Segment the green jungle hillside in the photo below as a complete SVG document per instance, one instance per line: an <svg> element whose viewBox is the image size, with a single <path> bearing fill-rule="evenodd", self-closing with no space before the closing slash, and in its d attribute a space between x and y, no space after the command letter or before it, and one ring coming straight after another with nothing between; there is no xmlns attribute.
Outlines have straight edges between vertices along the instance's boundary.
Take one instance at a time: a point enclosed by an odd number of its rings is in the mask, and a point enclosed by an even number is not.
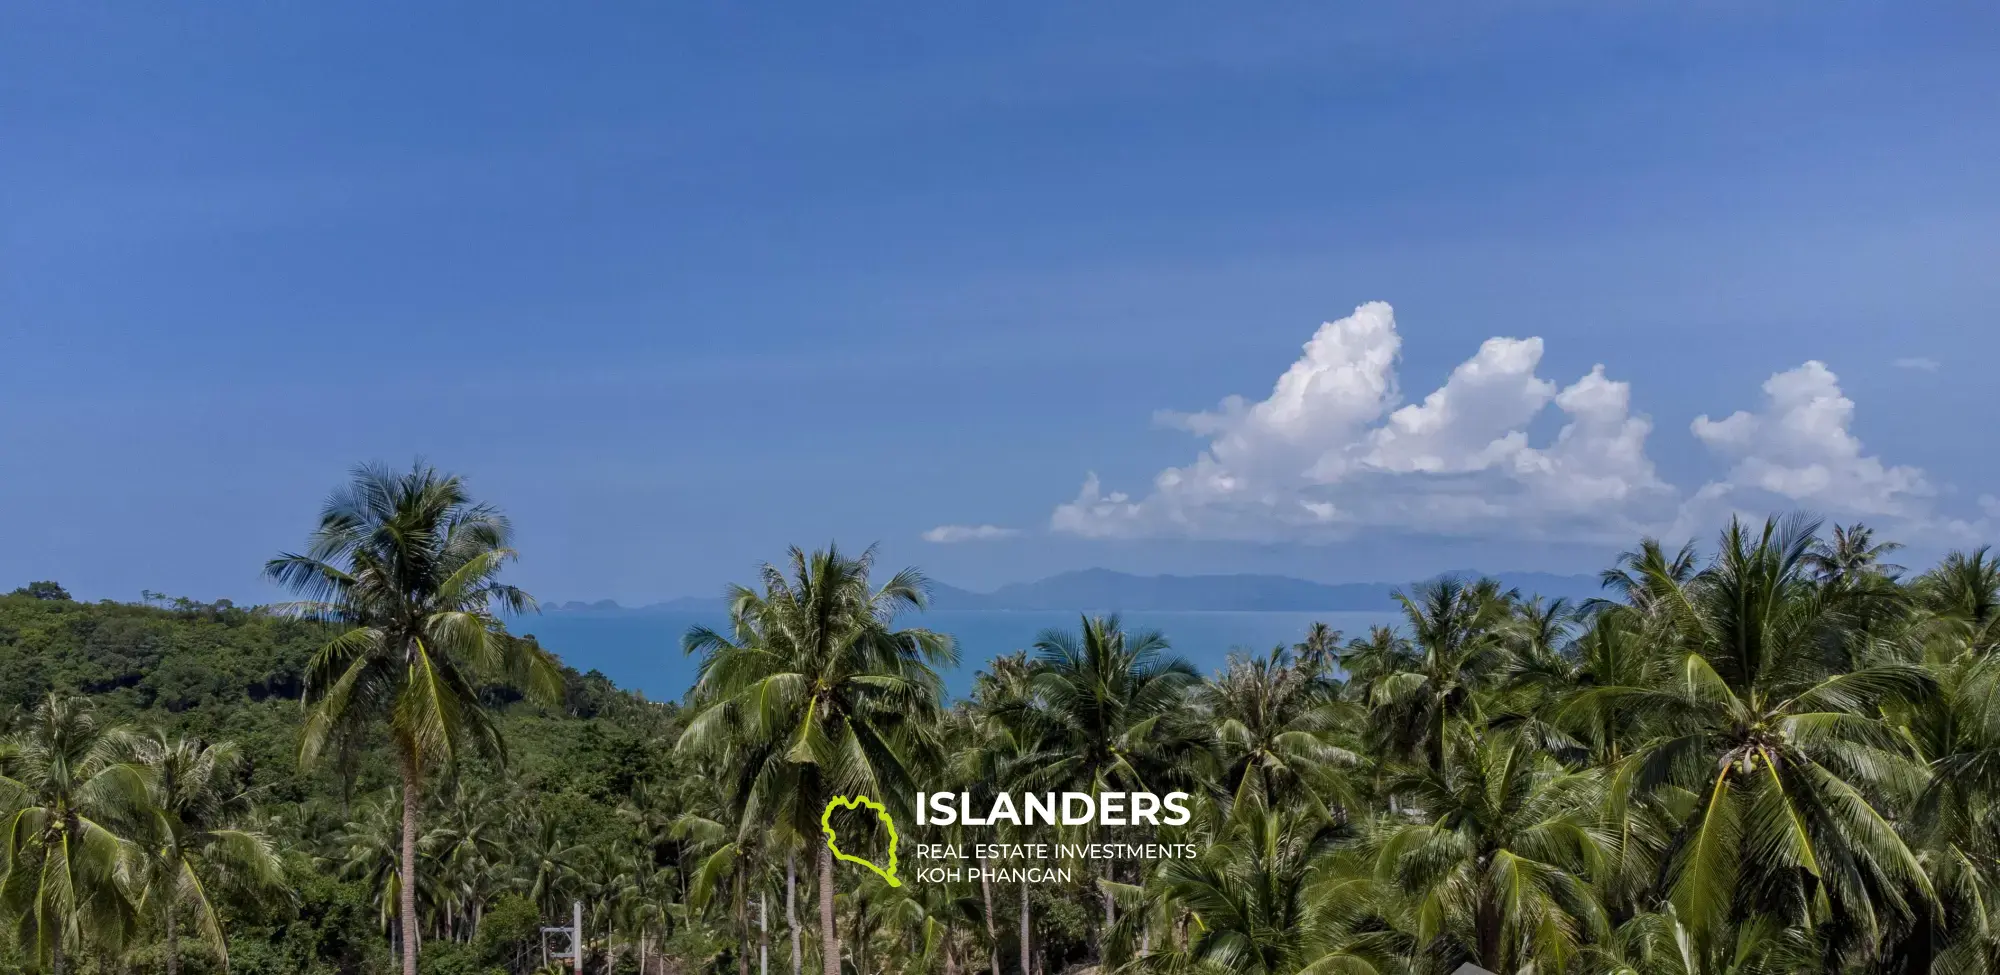
<svg viewBox="0 0 2000 975"><path fill-rule="evenodd" d="M661 654L698 654L702 678L681 703L646 702L507 629L533 600L507 583L512 526L444 473L366 468L326 505L310 535L264 568L297 602L252 608L146 594L144 603L78 603L49 581L0 597L0 970L59 973L527 973L553 969L539 932L583 904L586 973L1049 975L1066 972L1443 975L1468 962L1507 975L2000 972L2000 571L1982 548L1909 569L1868 528L1793 518L1729 526L1698 549L1640 540L1603 573L1603 598L1573 605L1477 579L1440 579L1401 592L1402 626L1349 635L1315 626L1291 645L1237 654L1223 673L1201 676L1159 635L1094 616L980 667L967 699L946 700L937 671L957 660L950 636L923 629L924 576L837 549L791 552L735 590L725 631L694 630ZM917 791L966 791L981 810L995 792L1187 791L1192 821L1172 828L1064 827L1066 841L1190 843L1196 858L1073 863L1066 883L914 882L908 844L1049 839L1050 827L907 828L900 888L829 855L818 822L831 796L868 793L909 824Z"/></svg>

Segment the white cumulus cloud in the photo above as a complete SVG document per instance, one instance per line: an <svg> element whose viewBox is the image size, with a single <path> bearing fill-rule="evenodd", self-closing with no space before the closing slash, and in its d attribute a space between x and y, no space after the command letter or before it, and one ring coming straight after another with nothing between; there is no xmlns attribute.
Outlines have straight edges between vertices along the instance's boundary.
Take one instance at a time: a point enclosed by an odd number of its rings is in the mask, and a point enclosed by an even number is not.
<svg viewBox="0 0 2000 975"><path fill-rule="evenodd" d="M1600 365L1566 387L1537 375L1544 348L1540 338L1491 338L1419 402L1401 406L1395 367L1401 343L1391 306L1376 301L1321 326L1263 401L1231 396L1210 412L1160 414L1161 419L1210 441L1190 464L1161 471L1143 496L1108 490L1091 474L1076 498L1054 510L1052 528L1087 537L1177 536L1261 540L1315 540L1340 537L1358 528L1377 527L1446 534L1619 537L1672 516L1675 492L1659 479L1644 449L1651 422L1631 412L1630 385L1608 378ZM1566 422L1548 444L1532 445L1526 428L1553 403Z"/></svg>
<svg viewBox="0 0 2000 975"><path fill-rule="evenodd" d="M946 524L938 526L923 532L921 537L926 541L934 543L951 543L992 540L1011 537L1019 534L1019 530L987 524L973 525Z"/></svg>
<svg viewBox="0 0 2000 975"><path fill-rule="evenodd" d="M1921 469L1891 465L1868 453L1850 430L1856 405L1841 392L1836 375L1819 361L1810 361L1794 369L1776 373L1763 384L1764 402L1756 411L1738 411L1718 421L1699 415L1690 426L1695 437L1731 465L1725 478L1710 483L1697 492L1697 501L1724 500L1738 508L1767 509L1776 506L1803 507L1834 515L1924 519L1926 499L1934 494Z"/></svg>
<svg viewBox="0 0 2000 975"><path fill-rule="evenodd" d="M1155 413L1156 420L1207 441L1189 462L1160 471L1147 486L1120 489L1089 473L1075 498L1053 509L1051 529L1086 538L1180 538L1308 542L1337 540L1367 529L1416 534L1628 543L1642 533L1678 540L1713 531L1733 513L1756 519L1799 508L1844 521L1863 520L1903 538L1963 541L1985 537L2000 520L2000 497L1980 495L1976 512L1955 515L1938 509L1939 492L1919 468L1893 464L1868 451L1852 430L1856 407L1827 365L1815 360L1773 374L1763 383L1761 404L1717 419L1699 415L1687 429L1718 463L1701 488L1685 493L1662 481L1646 451L1654 424L1634 409L1631 386L1598 366L1566 385L1540 374L1545 345L1539 336L1488 338L1434 390L1405 403L1396 373L1403 341L1391 306L1376 301L1320 326L1262 400L1230 395L1209 411ZM1935 360L1909 358L1897 366L1934 371ZM971 531L948 525L932 533Z"/></svg>
<svg viewBox="0 0 2000 975"><path fill-rule="evenodd" d="M1816 360L1769 376L1760 405L1716 419L1700 415L1688 429L1718 462L1718 473L1690 494L1663 482L1646 450L1653 423L1633 409L1632 388L1599 365L1567 385L1540 375L1545 343L1539 337L1490 337L1426 396L1404 403L1396 372L1402 343L1392 307L1375 301L1319 328L1262 400L1230 395L1209 411L1156 413L1156 420L1207 440L1190 462L1160 471L1142 490L1117 490L1090 473L1075 498L1054 508L1050 526L1057 532L1093 538L1177 537L1266 541L1328 541L1365 529L1426 534L1628 542L1641 533L1680 538L1710 532L1733 512L1757 519L1777 510L1806 509L1837 519L1862 519L1908 538L1982 536L2000 518L2000 499L1982 495L1970 520L1936 511L1938 494L1922 471L1871 455L1852 431L1855 408L1828 367ZM1530 432L1552 409L1561 421L1553 436ZM1934 360L1898 360L1904 368L1936 369Z"/></svg>

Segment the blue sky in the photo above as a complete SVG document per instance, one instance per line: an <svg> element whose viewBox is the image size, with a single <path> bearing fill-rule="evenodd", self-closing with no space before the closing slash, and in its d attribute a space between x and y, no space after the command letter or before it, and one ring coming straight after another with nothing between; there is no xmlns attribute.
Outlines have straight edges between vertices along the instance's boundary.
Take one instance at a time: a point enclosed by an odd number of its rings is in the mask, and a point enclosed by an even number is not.
<svg viewBox="0 0 2000 975"><path fill-rule="evenodd" d="M1140 571L1276 571L1330 580L1402 578L1453 567L1591 571L1638 530L1708 534L1727 512L1798 505L1884 525L1926 554L2000 533L1989 365L2000 350L1999 10L1987 3L1539 2L1496 3L642 5L4 5L0 22L0 581L55 577L86 597L135 598L140 588L256 600L262 559L301 540L319 501L356 461L426 459L459 472L517 519L523 584L544 597L645 600L712 591L793 543L881 541L885 559L977 587L1095 564Z"/></svg>

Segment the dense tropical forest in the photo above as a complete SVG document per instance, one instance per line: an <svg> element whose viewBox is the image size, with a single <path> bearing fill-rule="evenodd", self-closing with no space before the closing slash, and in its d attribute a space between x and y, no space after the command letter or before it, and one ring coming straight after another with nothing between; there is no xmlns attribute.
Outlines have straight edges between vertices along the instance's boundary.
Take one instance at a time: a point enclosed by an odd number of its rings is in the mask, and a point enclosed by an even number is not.
<svg viewBox="0 0 2000 975"><path fill-rule="evenodd" d="M533 598L503 581L514 554L507 519L437 471L365 468L327 503L304 546L264 566L296 601L250 608L145 594L141 603L78 603L52 581L0 595L0 969L58 973L522 973L570 968L546 956L542 934L582 902L586 973L1058 974L1063 972L1448 973L1467 961L1499 973L2000 972L2000 572L1983 548L1910 570L1868 528L1791 518L1729 526L1701 550L1641 540L1603 573L1603 598L1572 606L1477 579L1440 579L1401 592L1402 624L1354 635L1315 626L1290 646L1239 651L1222 673L1202 676L1162 636L1097 616L982 665L965 699L947 699L938 671L957 662L950 637L921 627L927 583L917 571L884 572L869 553L794 552L731 593L730 623L659 651L700 655L702 677L681 703L651 702L563 665L531 636ZM1094 836L1192 844L1195 858L1079 863L1067 883L887 883L828 854L818 822L829 797L867 792L906 821L918 790L967 792L1186 791L1195 815L1176 828L1068 827ZM912 827L905 843L983 842L1014 830Z"/></svg>

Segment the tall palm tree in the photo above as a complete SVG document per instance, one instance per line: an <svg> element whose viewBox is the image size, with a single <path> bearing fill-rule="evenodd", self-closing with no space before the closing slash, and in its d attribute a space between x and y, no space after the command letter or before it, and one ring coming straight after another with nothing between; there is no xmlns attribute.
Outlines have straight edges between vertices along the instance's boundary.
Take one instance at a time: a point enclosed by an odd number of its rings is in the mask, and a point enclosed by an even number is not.
<svg viewBox="0 0 2000 975"><path fill-rule="evenodd" d="M1770 913L1787 925L1836 921L1846 937L1871 948L1891 923L1911 917L1912 903L1933 896L1925 872L1878 802L1912 799L1924 779L1880 717L1883 705L1923 699L1935 686L1932 677L1916 666L1889 662L1845 669L1844 643L1864 589L1819 584L1811 571L1817 523L1798 517L1766 521L1760 533L1732 521L1713 564L1685 582L1667 577L1657 566L1644 582L1657 612L1670 618L1674 659L1660 684L1595 688L1577 695L1570 708L1581 716L1622 708L1656 727L1658 737L1634 755L1638 786L1683 788L1694 795L1692 811L1680 827L1662 877L1679 918L1706 952L1727 935L1729 919Z"/></svg>
<svg viewBox="0 0 2000 975"><path fill-rule="evenodd" d="M1037 665L1033 680L1034 695L1053 724L1060 751L1032 775L1031 783L1040 789L1064 789L1092 793L1118 789L1156 788L1186 765L1174 760L1196 747L1191 733L1171 721L1183 711L1186 693L1200 678L1185 659L1167 655L1170 643L1157 631L1126 632L1118 616L1083 617L1079 631L1045 630L1036 641ZM1103 886L1104 925L1100 937L1116 922L1115 895L1108 883ZM1107 860L1105 881L1110 881L1113 865Z"/></svg>
<svg viewBox="0 0 2000 975"><path fill-rule="evenodd" d="M459 781L439 805L440 823L426 834L432 856L449 878L450 897L440 906L444 911L443 928L448 932L462 932L467 937L477 927L487 900L494 894L501 878L494 868L512 853L507 844L507 814L511 805L493 784Z"/></svg>
<svg viewBox="0 0 2000 975"><path fill-rule="evenodd" d="M587 851L585 846L575 842L564 829L558 817L544 813L535 813L526 817L520 834L515 837L514 857L520 872L517 878L524 894L546 915L559 917L566 906L567 895L573 891L573 880Z"/></svg>
<svg viewBox="0 0 2000 975"><path fill-rule="evenodd" d="M983 808L997 791L1031 791L1041 787L1040 776L1064 749L1063 727L1047 709L1035 689L1038 667L1023 651L996 658L975 678L966 719L966 739L953 757L954 773L961 790L972 794L976 808ZM1020 975L1033 975L1034 918L1027 880L1022 880L1019 890L1016 936ZM986 876L988 861L980 859L981 897L989 942L989 967L993 975L1001 974L1000 939L991 880ZM1020 827L1017 838L1026 832Z"/></svg>
<svg viewBox="0 0 2000 975"><path fill-rule="evenodd" d="M1374 966L1323 936L1323 922L1331 915L1324 909L1321 870L1341 836L1320 817L1273 811L1254 801L1236 808L1224 831L1200 858L1163 860L1159 870L1162 890L1200 919L1184 946L1137 960L1136 970L1252 973L1256 975L1292 975L1299 972L1348 973L1374 972Z"/></svg>
<svg viewBox="0 0 2000 975"><path fill-rule="evenodd" d="M400 929L400 908L405 872L400 869L401 827L399 807L389 799L365 801L355 808L355 817L342 827L332 844L334 851L328 862L342 880L359 883L370 892L378 911L378 922L384 934L394 937Z"/></svg>
<svg viewBox="0 0 2000 975"><path fill-rule="evenodd" d="M1342 632L1321 621L1311 622L1303 639L1291 647L1299 666L1315 674L1324 674L1334 664L1341 645Z"/></svg>
<svg viewBox="0 0 2000 975"><path fill-rule="evenodd" d="M1901 543L1876 541L1874 530L1857 521L1849 526L1834 525L1831 536L1817 539L1803 561L1821 583L1837 585L1872 576L1896 577L1905 567L1886 562L1885 557L1903 548Z"/></svg>
<svg viewBox="0 0 2000 975"><path fill-rule="evenodd" d="M1987 546L1974 551L1949 553L1939 564L1916 581L1915 593L1937 630L1944 652L1937 655L1948 658L1966 652L1989 653L2000 645L2000 560L1993 559Z"/></svg>
<svg viewBox="0 0 2000 975"><path fill-rule="evenodd" d="M147 906L157 912L164 930L167 974L178 975L180 964L179 926L184 912L192 912L196 930L228 971L227 943L214 899L221 894L273 894L282 891L283 869L269 837L242 824L252 813L249 793L236 786L243 759L235 745L154 735L137 742L137 756L148 774L152 827L146 834L145 885Z"/></svg>
<svg viewBox="0 0 2000 975"><path fill-rule="evenodd" d="M1633 609L1649 614L1660 604L1670 599L1676 588L1694 577L1698 568L1696 547L1689 541L1669 556L1659 539L1645 537L1637 549L1621 553L1617 556L1615 566L1600 573L1600 585ZM1604 600L1591 600L1592 605Z"/></svg>
<svg viewBox="0 0 2000 975"><path fill-rule="evenodd" d="M1447 577L1420 584L1413 592L1396 594L1415 655L1402 669L1373 680L1370 704L1375 707L1385 749L1392 755L1415 755L1421 751L1434 768L1443 763L1447 727L1456 720L1477 719L1481 712L1481 693L1509 661L1501 640L1516 593L1500 590L1497 581L1484 578L1470 583Z"/></svg>
<svg viewBox="0 0 2000 975"><path fill-rule="evenodd" d="M144 769L130 758L130 742L121 735L99 727L86 700L51 694L35 709L24 730L13 739L0 774L0 792L14 811L5 828L6 872L0 876L0 913L15 921L17 941L36 968L63 975L73 954L88 945L117 946L133 931L137 913L127 891L138 849L129 838L150 810Z"/></svg>
<svg viewBox="0 0 2000 975"><path fill-rule="evenodd" d="M1900 825L1937 895L1932 903L1917 903L1911 922L1887 933L1882 944L1883 970L1911 972L2000 971L2000 930L1994 926L1995 894L2000 888L2000 764L2000 656L1963 653L1932 665L1940 688L1922 707L1903 708L1897 728L1932 774L1911 808L1897 811Z"/></svg>
<svg viewBox="0 0 2000 975"><path fill-rule="evenodd" d="M1126 632L1118 615L1083 618L1078 631L1045 630L1034 644L1037 656L1032 688L1064 740L1064 755L1044 773L1054 782L1067 782L1088 790L1145 785L1149 773L1164 765L1162 747L1174 744L1165 720L1182 706L1185 693L1199 682L1199 675L1184 658L1168 655L1170 644L1158 631Z"/></svg>
<svg viewBox="0 0 2000 975"><path fill-rule="evenodd" d="M1369 636L1352 638L1337 654L1335 659L1347 678L1342 690L1344 697L1364 704L1374 700L1376 685L1392 675L1415 668L1418 658L1408 639L1389 626L1377 625L1370 628Z"/></svg>
<svg viewBox="0 0 2000 975"><path fill-rule="evenodd" d="M762 567L761 589L738 586L730 590L731 633L694 626L682 641L685 652L703 655L694 695L699 711L682 735L681 746L696 751L734 750L751 782L743 809L742 830L780 828L797 837L817 836L819 815L832 796L862 793L893 804L915 795L908 757L916 727L936 718L942 686L933 666L956 662L950 638L919 628L897 629L896 616L927 605L927 582L914 568L900 571L878 588L870 582L875 549L854 558L831 546L811 554L792 548L787 571L769 563ZM827 975L839 975L840 935L835 923L834 860L825 844L817 844L822 962Z"/></svg>
<svg viewBox="0 0 2000 975"><path fill-rule="evenodd" d="M1422 811L1426 821L1392 827L1380 845L1378 874L1422 899L1418 917L1427 919L1426 936L1454 942L1484 968L1497 972L1514 971L1533 961L1535 970L1560 969L1581 945L1600 935L1605 921L1590 886L1589 870L1606 859L1609 837L1599 826L1594 799L1601 781L1594 773L1571 773L1524 738L1489 733L1479 737L1469 725L1453 726L1442 765L1413 765L1392 787Z"/></svg>
<svg viewBox="0 0 2000 975"><path fill-rule="evenodd" d="M307 665L302 762L311 764L329 747L345 746L365 723L386 722L398 760L402 790L400 918L404 975L415 975L417 960L417 843L425 775L436 768L451 769L470 751L497 763L505 760L504 744L478 693L481 680L508 680L540 703L553 706L560 700L562 680L557 662L532 642L509 638L493 613L497 610L519 613L535 606L529 594L498 579L505 565L514 559L509 521L495 508L473 501L459 478L419 465L400 475L378 465L356 468L351 483L328 499L305 553L286 553L266 563L266 576L303 597L290 610L341 628Z"/></svg>
<svg viewBox="0 0 2000 975"><path fill-rule="evenodd" d="M1361 715L1356 705L1338 700L1333 684L1318 667L1292 666L1283 647L1263 657L1231 655L1227 670L1219 679L1201 684L1192 695L1213 721L1221 770L1220 786L1242 803L1256 798L1267 806L1277 805L1285 795L1299 795L1324 816L1323 796L1337 792L1333 771L1359 764L1361 757L1341 744L1336 730L1356 725Z"/></svg>

